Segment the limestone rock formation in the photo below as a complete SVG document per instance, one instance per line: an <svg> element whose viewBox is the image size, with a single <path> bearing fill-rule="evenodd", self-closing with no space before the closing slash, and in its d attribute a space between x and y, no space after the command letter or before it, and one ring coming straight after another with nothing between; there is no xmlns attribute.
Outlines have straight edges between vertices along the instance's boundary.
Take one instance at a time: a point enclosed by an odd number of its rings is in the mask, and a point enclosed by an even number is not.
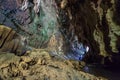
<svg viewBox="0 0 120 80"><path fill-rule="evenodd" d="M75 1L69 0L64 0L60 1L58 0L57 6L58 4L59 8L59 13L60 17L59 19L62 26L61 29L64 35L67 36L68 40L72 40L71 41L74 39L74 36L77 36L79 41L80 43L81 41L84 45L88 45L90 47L90 51L89 52L86 56L87 61L89 62L106 63L106 60L108 60L108 62L112 63L116 62L116 60L114 61L115 54L116 55L120 57L119 48L119 38L120 32L119 27L120 29L119 20L119 12L120 10L118 8L120 7L119 0L73 0ZM117 61L119 65L120 62L118 61ZM71 37L72 35L73 37Z"/></svg>
<svg viewBox="0 0 120 80"><path fill-rule="evenodd" d="M49 53L44 49L36 49L31 52L28 52L27 55L19 57L14 55L15 54L7 53L0 53L0 80L108 80L102 77L97 77L81 71L84 66L85 66L82 62L72 61L64 60L53 57L50 57Z"/></svg>
<svg viewBox="0 0 120 80"><path fill-rule="evenodd" d="M0 19L0 24L8 25L9 26L13 28L17 31L22 35L26 35L25 36L28 40L28 44L37 48L43 47L42 48L48 47L53 53L58 54L66 54L69 50L70 52L70 45L75 41L77 36L77 38L79 43L83 43L83 45L88 46L90 50L89 51L85 56L84 61L92 63L96 63L109 64L109 66L114 65L112 66L116 65L119 66L120 62L119 60L120 56L120 23L119 25L120 19L119 21L120 15L119 16L120 11L119 9L120 5L120 1L118 0L54 0L48 0L48 3L47 1L39 0L37 1L41 1L39 8L41 9L37 10L37 6L33 1L35 0L28 0L34 5L30 5L25 11L19 11L15 13L14 12L15 8L14 7L17 6L16 8L19 8L22 3L23 0L18 1L18 0L5 0L5 2L2 0L0 2L0 13L1 18ZM11 2L11 4L9 3L9 6L3 6L8 2L6 1ZM12 8L12 2L16 2L16 5L15 4ZM24 16L19 15L22 13ZM6 9L11 9L7 11L6 10ZM26 18L24 20L23 16L24 17ZM16 14L15 18L14 14ZM25 22L26 24L22 23ZM36 11L41 11L39 12Z"/></svg>

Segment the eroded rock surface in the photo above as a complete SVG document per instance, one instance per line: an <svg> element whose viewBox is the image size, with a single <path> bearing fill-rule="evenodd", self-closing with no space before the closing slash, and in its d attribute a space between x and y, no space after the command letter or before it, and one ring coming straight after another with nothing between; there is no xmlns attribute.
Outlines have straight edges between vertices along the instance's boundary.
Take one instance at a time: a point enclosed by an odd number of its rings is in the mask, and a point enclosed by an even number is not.
<svg viewBox="0 0 120 80"><path fill-rule="evenodd" d="M1 80L105 80L104 78L100 77L96 77L87 73L81 71L81 70L84 65L84 63L83 62L79 62L64 60L53 57L50 57L50 56L46 50L39 49L37 50L33 50L32 52L28 52L27 55L19 57L14 55L15 54L5 53L1 53L0 56L0 76Z"/></svg>

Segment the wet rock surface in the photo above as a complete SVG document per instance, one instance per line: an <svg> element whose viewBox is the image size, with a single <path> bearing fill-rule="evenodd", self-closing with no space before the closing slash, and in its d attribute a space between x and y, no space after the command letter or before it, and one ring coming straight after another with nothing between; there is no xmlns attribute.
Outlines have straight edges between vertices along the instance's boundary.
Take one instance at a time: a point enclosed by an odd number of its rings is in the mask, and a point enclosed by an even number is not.
<svg viewBox="0 0 120 80"><path fill-rule="evenodd" d="M31 51L33 52L29 52L24 56L18 57L20 56L15 56L14 54L8 53L0 53L0 76L1 80L106 80L106 79L101 77L97 77L81 71L84 65L85 66L84 62L79 62L64 60L52 57L51 58L49 54L46 50L40 49L36 50Z"/></svg>

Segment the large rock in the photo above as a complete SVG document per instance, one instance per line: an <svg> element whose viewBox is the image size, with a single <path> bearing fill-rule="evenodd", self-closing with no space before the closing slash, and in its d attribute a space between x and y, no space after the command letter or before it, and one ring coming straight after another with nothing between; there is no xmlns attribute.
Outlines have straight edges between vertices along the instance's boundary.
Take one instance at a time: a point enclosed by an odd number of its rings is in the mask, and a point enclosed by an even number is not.
<svg viewBox="0 0 120 80"><path fill-rule="evenodd" d="M81 70L84 65L80 65L80 62L76 62L74 61L70 62L70 61L57 58L53 57L50 57L49 52L48 54L47 50L37 49L39 50L33 50L32 52L28 52L26 56L23 56L19 57L12 54L6 53L0 53L0 76L1 80L23 80L21 79L30 80L61 80L95 80L105 80L105 79L100 77L96 77L87 73L81 71ZM79 68L76 68L77 67Z"/></svg>

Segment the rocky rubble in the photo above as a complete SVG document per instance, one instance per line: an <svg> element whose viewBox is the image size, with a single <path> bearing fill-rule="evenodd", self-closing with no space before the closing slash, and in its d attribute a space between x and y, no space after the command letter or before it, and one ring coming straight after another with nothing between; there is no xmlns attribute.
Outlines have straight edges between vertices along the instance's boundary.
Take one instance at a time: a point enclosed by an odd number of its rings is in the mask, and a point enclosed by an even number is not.
<svg viewBox="0 0 120 80"><path fill-rule="evenodd" d="M84 66L85 66L84 62L80 62L74 61L65 60L57 58L53 57L55 56L50 57L47 50L42 49L37 49L27 53L26 55L19 57L21 56L15 56L14 54L8 53L0 53L0 80L107 80L101 77L97 77L81 71Z"/></svg>

